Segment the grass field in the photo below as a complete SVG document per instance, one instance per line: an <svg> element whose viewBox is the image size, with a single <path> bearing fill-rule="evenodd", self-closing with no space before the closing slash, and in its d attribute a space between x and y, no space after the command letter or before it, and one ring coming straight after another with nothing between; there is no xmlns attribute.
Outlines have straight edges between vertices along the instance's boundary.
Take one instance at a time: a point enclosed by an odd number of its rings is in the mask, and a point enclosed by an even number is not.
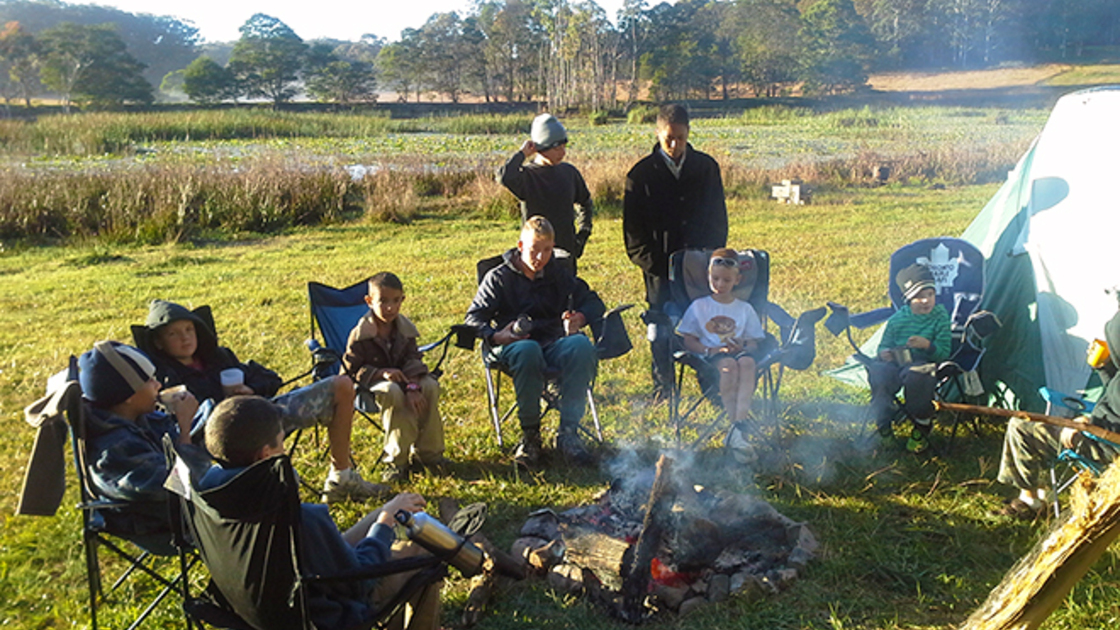
<svg viewBox="0 0 1120 630"><path fill-rule="evenodd" d="M52 130L67 148L55 154L37 143L49 133L2 127L5 177L0 178L0 219L8 198L15 213L55 199L63 212L83 207L62 180L83 177L91 199L104 199L97 176L111 182L116 208L139 214L154 206L144 195L130 195L121 175L162 181L164 193L198 176L194 168L246 173L235 206L286 173L357 164L387 166L381 179L366 177L365 202L345 201L324 226L282 222L269 234L219 227L180 238L126 224L115 230L81 232L45 247L43 238L0 240L0 403L0 476L7 488L0 505L0 625L11 628L86 628L85 577L73 478L59 515L45 519L12 515L34 431L22 420L22 407L39 396L48 376L101 338L129 340L129 325L143 321L151 298L214 307L221 343L288 376L308 367L306 282L313 280L342 287L382 269L398 272L407 287L404 310L430 341L461 320L474 291L474 261L514 245L517 225L489 173L521 143L516 124L498 120L411 122L431 129L391 130L388 121L269 115L242 122L289 131L254 135L222 118L206 121L215 135L184 138L177 118L92 118L89 127ZM860 440L865 395L819 373L841 364L851 349L818 326L817 361L806 372L787 372L777 415L781 439L758 444L764 454L758 470L727 469L715 448L702 451L692 472L699 484L758 494L791 518L808 523L823 545L820 555L787 591L755 603L739 598L705 607L685 619L655 619L652 628L833 629L952 628L967 616L1046 527L989 516L1007 491L994 482L1002 434L997 423L960 434L950 452L942 429L932 455L913 457L897 441ZM1046 119L1037 109L916 107L856 109L822 114L799 108L769 108L694 122L692 141L721 160L729 192L730 245L766 249L773 259L771 299L795 313L834 300L863 311L887 303L887 258L897 247L922 237L960 234ZM649 354L638 306L625 316L635 350L600 366L597 399L607 440L598 470L553 465L534 475L517 474L489 428L481 367L475 354L453 349L445 366L441 406L454 473L446 478L418 477L408 487L428 496L489 503L488 536L508 548L527 513L541 507L561 508L585 502L611 480L611 464L624 452L648 461L671 443L667 410L647 399ZM620 123L593 126L572 118L571 158L587 177L600 210L580 272L610 305L642 301L641 277L623 252L618 205L624 170L653 145L651 126ZM625 627L582 600L556 594L538 580L502 586L479 625L483 629ZM1120 555L1112 548L1043 628L1050 630L1114 627L1120 615ZM781 176L802 176L816 187L812 206L784 206L766 200L766 184ZM468 584L456 575L444 590L445 626L457 626ZM354 436L355 458L368 471L380 448L377 431L360 425ZM314 449L301 447L294 460L304 478L320 482L326 465ZM886 161L897 173L888 186L869 188L867 168ZM342 505L331 508L340 525L350 524L372 505ZM174 609L164 605L150 627L178 627ZM108 612L102 627L123 627L124 612ZM108 155L85 149L103 142L124 150ZM115 599L129 609L132 592ZM172 201L159 211L176 214Z"/></svg>
<svg viewBox="0 0 1120 630"><path fill-rule="evenodd" d="M97 245L7 250L0 254L0 343L5 359L0 376L0 425L10 438L0 445L0 473L10 489L0 507L3 621L12 628L82 627L85 623L84 582L73 488L56 518L13 517L14 495L33 433L20 419L20 408L37 396L47 375L100 338L128 339L128 325L142 321L150 298L170 298L190 306L213 305L223 343L288 375L301 370L308 362L301 345L308 328L305 282L312 279L341 286L382 268L401 273L409 296L404 308L429 340L460 319L473 293L473 260L508 247L516 236L513 222L429 217L408 226L358 224L299 230L280 236L215 245L142 247ZM731 601L706 607L685 620L658 620L653 627L786 628L948 628L962 620L1041 531L1041 527L987 516L1003 494L993 481L1000 437L996 426L963 436L951 453L915 458L893 443L859 446L859 408L865 396L817 374L842 362L847 348L820 329L818 361L808 372L789 374L783 388L782 439L757 475L700 466L695 474L702 483L759 493L791 518L808 522L823 544L821 556L789 590L762 602ZM731 243L768 249L773 256L773 299L795 311L836 299L863 310L884 303L887 255L895 248L918 237L959 233L993 190L992 185L942 189L890 186L821 194L811 206L789 207L739 199L731 203ZM563 507L585 501L609 480L609 470L577 470L558 465L529 476L514 474L507 455L497 449L486 420L481 372L475 356L458 350L449 357L442 408L455 467L452 478L417 478L412 487L430 497L452 496L464 503L481 500L491 505L487 532L501 546L509 545L526 513L542 506ZM609 445L602 455L607 463L618 449L633 448L646 457L671 436L665 409L646 401L648 353L636 315L627 319L636 350L602 366L598 393ZM623 627L581 600L555 595L540 582L524 582L501 589L480 628L538 628ZM600 220L580 269L609 305L638 300L639 276L622 254L619 220ZM1117 557L1111 550L1049 623L1048 628L1104 627L1117 613ZM446 625L456 624L467 583L454 578L445 590ZM358 460L368 466L377 457L377 435L365 426L354 437ZM323 462L305 449L295 460L307 478L320 479ZM356 520L364 506L334 507L335 517L344 524ZM174 612L164 609L154 626L172 627ZM699 462L715 463L715 451L705 451Z"/></svg>

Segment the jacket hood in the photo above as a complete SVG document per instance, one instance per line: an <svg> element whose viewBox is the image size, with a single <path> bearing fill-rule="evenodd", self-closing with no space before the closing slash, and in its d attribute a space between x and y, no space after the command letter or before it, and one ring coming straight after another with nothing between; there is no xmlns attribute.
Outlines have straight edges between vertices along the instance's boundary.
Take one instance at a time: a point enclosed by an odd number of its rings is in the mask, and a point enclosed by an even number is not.
<svg viewBox="0 0 1120 630"><path fill-rule="evenodd" d="M377 329L373 313L371 312L363 316L358 325L358 335L356 340L360 340L369 339L375 337L377 333ZM395 328L403 337L415 339L419 337L419 332L416 326L404 315L399 314L395 320Z"/></svg>
<svg viewBox="0 0 1120 630"><path fill-rule="evenodd" d="M189 320L194 323L198 347L196 352L205 358L213 356L217 349L218 343L210 307L206 305L190 310L178 304L164 300L156 299L150 303L148 316L144 326L132 325L132 331L134 340L138 348L151 355L166 356L154 346L155 332L163 326L179 320Z"/></svg>

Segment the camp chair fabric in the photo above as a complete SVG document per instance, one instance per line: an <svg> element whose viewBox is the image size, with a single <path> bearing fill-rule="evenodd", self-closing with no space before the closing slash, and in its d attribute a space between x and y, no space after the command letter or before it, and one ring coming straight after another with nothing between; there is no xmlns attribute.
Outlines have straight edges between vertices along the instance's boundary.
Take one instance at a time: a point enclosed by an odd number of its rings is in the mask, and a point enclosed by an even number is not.
<svg viewBox="0 0 1120 630"><path fill-rule="evenodd" d="M310 619L307 588L314 583L324 584L324 588L357 594L363 590L363 581L402 572L419 570L395 597L359 627L374 627L391 617L407 599L419 589L443 577L446 568L440 559L430 555L391 561L365 571L341 575L312 575L304 572L301 545L301 506L298 494L299 483L288 456L280 455L253 464L222 485L201 491L193 477L177 484L188 530L197 542L200 553L211 574L211 581L204 595L188 602L188 610L204 621L229 627L262 630L316 630Z"/></svg>

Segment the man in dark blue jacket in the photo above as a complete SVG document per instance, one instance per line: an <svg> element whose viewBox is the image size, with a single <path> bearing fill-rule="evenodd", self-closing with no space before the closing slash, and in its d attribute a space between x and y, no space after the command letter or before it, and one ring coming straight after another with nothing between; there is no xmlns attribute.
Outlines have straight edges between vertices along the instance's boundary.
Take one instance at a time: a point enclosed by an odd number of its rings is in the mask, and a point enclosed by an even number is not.
<svg viewBox="0 0 1120 630"><path fill-rule="evenodd" d="M690 124L687 110L676 104L662 106L657 119L657 144L651 153L638 162L628 173L625 186L623 227L627 256L642 270L649 308L644 318L649 326L652 358L652 374L657 396L667 397L673 382L671 341L674 337L673 328L663 310L670 297L668 277L670 254L688 248L716 249L726 246L728 231L727 213L719 165L712 157L695 149L688 142Z"/></svg>
<svg viewBox="0 0 1120 630"><path fill-rule="evenodd" d="M501 263L485 275L466 315L466 323L475 327L493 349L494 358L506 366L512 375L523 436L514 456L518 465L533 466L538 462L541 448L540 419L540 398L545 386L545 369L554 368L560 372L560 425L557 437L557 447L565 457L574 462L587 462L589 457L578 436L578 426L585 412L586 391L597 372L597 355L593 342L579 331L589 323L604 317L605 307L597 294L572 272L570 266L552 256L555 245L553 226L544 217L534 216L524 222L517 247L506 252Z"/></svg>

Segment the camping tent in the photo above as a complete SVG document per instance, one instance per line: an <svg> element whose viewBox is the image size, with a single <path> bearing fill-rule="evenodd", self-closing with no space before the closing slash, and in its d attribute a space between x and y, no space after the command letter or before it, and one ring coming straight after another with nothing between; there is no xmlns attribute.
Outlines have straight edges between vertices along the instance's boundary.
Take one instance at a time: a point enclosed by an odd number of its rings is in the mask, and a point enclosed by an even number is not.
<svg viewBox="0 0 1120 630"><path fill-rule="evenodd" d="M1069 394L1085 388L1091 375L1085 358L1088 343L1103 336L1103 326L1117 310L1116 288L1120 285L1120 257L1115 246L1120 232L1120 200L1112 193L1120 172L1120 85L1079 91L1060 98L1043 129L1002 186L962 235L986 256L986 292L980 307L998 314L1004 327L990 339L981 371L989 391L997 380L1011 389L1023 409L1038 409L1042 403L1036 391L1042 384Z"/></svg>
<svg viewBox="0 0 1120 630"><path fill-rule="evenodd" d="M1103 325L1117 310L1116 288L1120 285L1120 254L1116 248L1120 237L1120 199L1111 193L1120 175L1120 85L1079 91L1060 98L1044 127L1008 178L961 236L978 247L985 257L985 294L978 308L995 312L1004 326L987 341L988 350L980 368L986 391L1010 389L1020 409L1042 411L1043 403L1037 389L1044 385L1070 395L1086 388L1092 374L1085 357L1089 341L1103 337ZM852 361L847 365L827 373L843 381L866 387L865 371ZM864 352L874 354L882 329L863 345Z"/></svg>

